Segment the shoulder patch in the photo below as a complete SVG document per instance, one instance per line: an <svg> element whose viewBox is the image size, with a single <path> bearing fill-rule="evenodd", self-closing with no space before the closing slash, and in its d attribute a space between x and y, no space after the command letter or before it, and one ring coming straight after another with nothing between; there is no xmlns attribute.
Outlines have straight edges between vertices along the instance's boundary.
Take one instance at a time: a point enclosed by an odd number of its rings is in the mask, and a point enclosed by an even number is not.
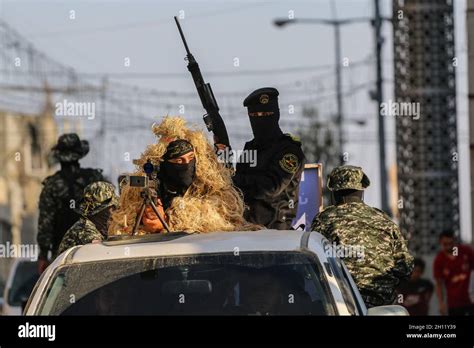
<svg viewBox="0 0 474 348"><path fill-rule="evenodd" d="M280 167L286 172L290 174L294 174L297 172L299 165L299 160L297 156L295 154L291 153L287 153L280 159L279 163Z"/></svg>

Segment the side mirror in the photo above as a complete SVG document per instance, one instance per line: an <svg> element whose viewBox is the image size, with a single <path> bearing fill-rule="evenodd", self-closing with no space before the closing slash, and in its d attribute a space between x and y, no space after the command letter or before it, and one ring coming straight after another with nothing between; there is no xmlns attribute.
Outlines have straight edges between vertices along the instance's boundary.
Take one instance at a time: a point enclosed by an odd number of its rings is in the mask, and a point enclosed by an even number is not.
<svg viewBox="0 0 474 348"><path fill-rule="evenodd" d="M405 307L398 305L386 305L384 306L380 306L369 308L367 312L367 315L372 316L409 316L409 313Z"/></svg>

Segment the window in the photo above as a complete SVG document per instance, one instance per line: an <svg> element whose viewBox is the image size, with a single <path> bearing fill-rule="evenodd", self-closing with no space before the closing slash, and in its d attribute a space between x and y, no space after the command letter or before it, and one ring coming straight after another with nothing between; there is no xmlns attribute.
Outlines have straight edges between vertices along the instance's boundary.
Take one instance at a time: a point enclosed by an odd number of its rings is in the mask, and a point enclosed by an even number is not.
<svg viewBox="0 0 474 348"><path fill-rule="evenodd" d="M340 263L343 276L350 288L353 299L355 299L355 304L356 302L358 312L356 314L361 315L366 312L365 304L363 304L363 301L361 296L356 294L355 286L356 288L356 286L353 279L351 283L351 278L349 271L348 271L346 266L341 261ZM363 305L365 309L362 308Z"/></svg>
<svg viewBox="0 0 474 348"><path fill-rule="evenodd" d="M356 300L354 295L352 289L349 279L345 273L344 268L340 259L333 257L327 257L332 270L340 289L345 302L351 315L361 315L360 310L356 304Z"/></svg>
<svg viewBox="0 0 474 348"><path fill-rule="evenodd" d="M28 132L30 139L29 145L30 163L31 172L36 172L41 171L43 166L43 162L41 148L41 144L38 132L36 127L32 124L28 124Z"/></svg>
<svg viewBox="0 0 474 348"><path fill-rule="evenodd" d="M35 284L39 277L36 262L30 261L20 261L17 266L12 283L11 287L8 291L8 296L7 301L10 306L21 306L28 298Z"/></svg>
<svg viewBox="0 0 474 348"><path fill-rule="evenodd" d="M12 236L11 225L7 222L3 220L0 220L0 244L6 244L7 241L10 242L12 241Z"/></svg>

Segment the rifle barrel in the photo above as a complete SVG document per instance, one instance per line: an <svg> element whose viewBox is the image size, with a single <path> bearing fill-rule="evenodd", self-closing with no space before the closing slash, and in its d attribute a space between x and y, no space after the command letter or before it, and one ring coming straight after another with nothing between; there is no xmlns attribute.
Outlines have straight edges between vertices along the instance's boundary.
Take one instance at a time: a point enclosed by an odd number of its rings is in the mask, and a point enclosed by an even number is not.
<svg viewBox="0 0 474 348"><path fill-rule="evenodd" d="M178 19L175 15L174 17L175 21L179 31L181 37L185 47L186 51L188 55L192 55L191 54L189 49L185 38L181 27Z"/></svg>

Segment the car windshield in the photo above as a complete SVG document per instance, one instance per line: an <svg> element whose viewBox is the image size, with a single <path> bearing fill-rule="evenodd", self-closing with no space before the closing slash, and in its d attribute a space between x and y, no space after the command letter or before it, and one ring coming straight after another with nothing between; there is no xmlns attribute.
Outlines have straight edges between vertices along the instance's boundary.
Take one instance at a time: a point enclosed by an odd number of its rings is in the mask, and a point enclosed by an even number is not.
<svg viewBox="0 0 474 348"><path fill-rule="evenodd" d="M335 313L332 297L318 261L313 255L299 252L261 252L236 254L226 253L172 257L162 257L116 260L67 265L57 270L41 303L37 314L50 315L331 315Z"/></svg>

